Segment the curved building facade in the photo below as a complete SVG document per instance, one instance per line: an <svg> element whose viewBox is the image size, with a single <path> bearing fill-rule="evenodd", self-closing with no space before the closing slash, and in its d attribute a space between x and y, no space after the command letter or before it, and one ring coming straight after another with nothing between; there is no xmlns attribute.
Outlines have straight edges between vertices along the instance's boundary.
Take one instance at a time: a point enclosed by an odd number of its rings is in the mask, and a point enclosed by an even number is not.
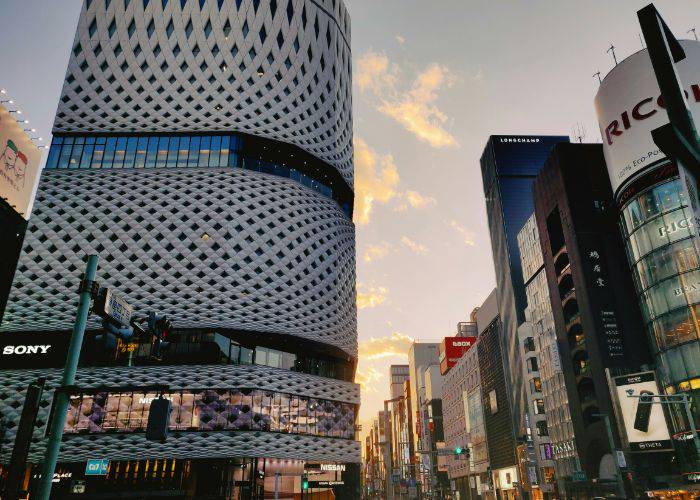
<svg viewBox="0 0 700 500"><path fill-rule="evenodd" d="M303 474L321 491L334 490L336 497L353 498L359 477L360 447L354 436L360 388L353 382L357 353L353 203L350 25L342 0L84 0L54 127L54 135L1 330L12 335L42 335L63 341L69 335L75 315L75 291L87 254L99 255L98 282L125 296L139 317L153 310L167 315L175 326L166 351L155 356L149 339L110 347L99 342L100 319L90 319L58 466L76 476L98 448L113 460L105 480L116 493L145 470L161 467L167 480L140 485L145 496L179 488L185 497L222 494L254 499L273 492L299 493ZM173 406L170 422L171 437L163 444L145 441L144 431L154 384L164 384ZM13 389L37 378L34 370L5 370L0 409L13 421L6 441L12 442L25 393ZM52 390L59 381L59 370L41 370L49 375L31 456L41 455Z"/></svg>
<svg viewBox="0 0 700 500"><path fill-rule="evenodd" d="M606 76L596 97L596 104L607 165L620 214L620 225L640 306L662 391L668 394L687 392L697 395L700 385L700 272L700 243L695 212L688 191L695 197L692 180L686 178L685 169L674 160L667 158L653 141L651 131L669 122L647 50L642 50L625 59ZM700 42L681 40L687 58L677 64L678 73L685 86L688 107L696 123L700 123ZM676 432L687 427L683 407L670 406Z"/></svg>

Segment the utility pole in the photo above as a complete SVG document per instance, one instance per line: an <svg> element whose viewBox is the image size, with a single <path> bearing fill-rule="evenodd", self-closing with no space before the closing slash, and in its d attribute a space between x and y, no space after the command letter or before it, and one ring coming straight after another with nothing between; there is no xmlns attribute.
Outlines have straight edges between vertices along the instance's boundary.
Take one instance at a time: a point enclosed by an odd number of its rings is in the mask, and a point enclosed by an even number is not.
<svg viewBox="0 0 700 500"><path fill-rule="evenodd" d="M90 255L87 260L86 272L84 278L81 282L79 291L80 295L76 317L60 386L54 391L54 402L53 415L50 425L50 432L45 454L37 499L41 500L49 500L51 492L52 481L57 461L64 428L69 401L69 395L65 388L74 384L86 325L89 313L91 301L96 285L95 280L98 263L98 255Z"/></svg>
<svg viewBox="0 0 700 500"><path fill-rule="evenodd" d="M25 472L27 459L41 399L46 378L40 378L30 384L27 388L24 404L15 437L14 445L10 461L10 466L7 477L4 498L7 500L18 500L20 497L20 490Z"/></svg>

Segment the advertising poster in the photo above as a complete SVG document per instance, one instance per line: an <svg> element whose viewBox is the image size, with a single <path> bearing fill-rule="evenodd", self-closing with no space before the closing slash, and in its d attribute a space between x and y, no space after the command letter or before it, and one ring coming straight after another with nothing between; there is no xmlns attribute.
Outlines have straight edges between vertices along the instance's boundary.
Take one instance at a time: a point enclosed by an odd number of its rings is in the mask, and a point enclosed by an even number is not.
<svg viewBox="0 0 700 500"><path fill-rule="evenodd" d="M659 394L654 372L649 371L614 378L615 388L620 410L627 439L631 451L656 451L673 449L670 435L662 404L658 402L658 398L652 398L651 395Z"/></svg>
<svg viewBox="0 0 700 500"><path fill-rule="evenodd" d="M20 215L25 219L29 219L29 212L35 187L38 181L41 156L41 152L24 131L22 126L10 112L0 105L0 196Z"/></svg>

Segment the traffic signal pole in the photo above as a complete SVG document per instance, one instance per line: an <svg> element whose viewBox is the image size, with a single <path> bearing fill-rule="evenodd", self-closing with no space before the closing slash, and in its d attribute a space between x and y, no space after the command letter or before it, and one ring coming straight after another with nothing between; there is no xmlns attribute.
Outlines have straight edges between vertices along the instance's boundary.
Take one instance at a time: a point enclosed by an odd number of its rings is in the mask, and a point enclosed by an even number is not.
<svg viewBox="0 0 700 500"><path fill-rule="evenodd" d="M74 384L79 359L85 330L90 308L98 261L98 255L89 255L85 275L80 287L80 296L78 308L67 356L60 387L54 393L54 403L53 414L50 424L50 432L43 463L39 490L36 498L40 500L49 500L52 486L52 481L55 470L64 428L69 401L69 392L60 389Z"/></svg>

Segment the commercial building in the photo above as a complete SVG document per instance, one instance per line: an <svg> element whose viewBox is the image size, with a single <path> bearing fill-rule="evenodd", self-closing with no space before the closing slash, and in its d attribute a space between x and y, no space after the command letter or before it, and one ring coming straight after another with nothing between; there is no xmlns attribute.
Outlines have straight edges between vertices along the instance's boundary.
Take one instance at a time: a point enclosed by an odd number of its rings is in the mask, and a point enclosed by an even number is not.
<svg viewBox="0 0 700 500"><path fill-rule="evenodd" d="M647 346L640 340L644 335L640 312L636 304L631 277L625 265L624 247L619 232L601 144L560 144L555 147L534 184L535 212L561 360L581 470L596 487L605 488L604 481L615 479L616 468L602 413L612 422L615 446L621 445L614 423L614 407L608 377L637 371L649 361ZM567 486L571 491L582 486L580 482Z"/></svg>
<svg viewBox="0 0 700 500"><path fill-rule="evenodd" d="M87 490L146 497L166 494L190 498L212 496L247 498L273 495L275 484L284 497L301 493L301 474L308 473L312 485L331 480L336 485L312 486L314 492L346 498L359 497L360 443L354 438L360 387L353 382L357 353L355 293L355 237L352 216L353 191L350 20L343 1L184 0L180 1L94 0L83 3L53 130L54 137L37 196L2 328L17 337L30 333L53 339L67 336L74 320L76 291L87 254L100 255L98 281L127 298L140 318L151 310L167 315L175 327L163 356L152 356L150 338L129 349L109 351L91 341L101 325L96 317L91 318L58 462L80 479L96 451L111 460L107 476L87 480ZM58 386L58 370L4 370L0 379L0 411L9 420L8 441L12 443L27 383L45 375L49 389ZM143 432L155 384L164 384L173 405L169 439L163 444L146 441ZM40 462L53 390L45 390L30 461ZM11 446L5 446L1 458L6 464Z"/></svg>
<svg viewBox="0 0 700 500"><path fill-rule="evenodd" d="M525 325L532 329L533 342L529 342L529 334L525 339L521 339L521 344L528 349L525 356L535 356L538 370L527 374L530 393L531 420L538 443L535 447L540 467L540 480L543 491L550 492L550 465L553 460L555 476L559 481L559 489L564 492L563 478L571 477L574 471L580 470L569 403L557 340L542 252L536 218L533 213L517 236L526 288L527 304ZM535 414L533 400L541 397L544 404L544 414ZM526 359L524 372L533 367ZM546 425L539 423L544 420Z"/></svg>
<svg viewBox="0 0 700 500"><path fill-rule="evenodd" d="M425 387L425 371L432 365L439 366L439 344L428 342L414 342L409 349L408 355L409 369L410 404L412 409L411 422L413 437L415 462L417 466L416 476L424 488L430 484L429 473L431 468L430 455L426 453L429 449L429 445L425 431L427 424L427 415Z"/></svg>
<svg viewBox="0 0 700 500"><path fill-rule="evenodd" d="M407 483L410 477L415 476L412 465L413 453L412 436L410 428L410 419L404 386L409 382L409 365L390 365L390 398L392 402L387 405L390 410L391 427L392 479L392 487L398 488L401 481Z"/></svg>
<svg viewBox="0 0 700 500"><path fill-rule="evenodd" d="M651 350L657 379L664 394L686 394L691 396L696 423L700 415L698 396L700 392L700 326L698 322L700 269L699 251L697 182L681 164L665 156L652 140L651 131L669 122L647 50L641 50L622 61L604 78L595 100L603 143L603 147L627 254L628 266L633 277L637 300L642 312L646 337ZM700 42L682 39L681 43L686 57L676 65L679 77L685 87L688 108L696 124L700 123ZM697 458L688 438L690 428L683 405L669 405L670 425L678 460L687 478L690 472L697 470Z"/></svg>
<svg viewBox="0 0 700 500"><path fill-rule="evenodd" d="M521 375L522 371L521 351L518 346L517 328L525 319L526 297L517 242L517 234L533 211L532 184L553 145L570 140L566 136L505 136L497 135L489 138L481 158L481 167L487 214L497 286L499 317L502 324L501 335L501 348L507 361L508 400L513 420L512 425L519 437L525 435L524 407L525 393Z"/></svg>
<svg viewBox="0 0 700 500"><path fill-rule="evenodd" d="M471 314L471 322L460 322L457 329L458 333L457 340L461 335L475 339L443 376L442 406L443 414L443 428L446 450L454 450L460 448L467 451L470 457L474 450L470 443L469 430L467 426L467 400L470 392L478 388L478 359L475 355L478 330L476 322L476 309ZM468 498L470 463L465 455L448 454L447 460L448 477L450 481L450 487L453 492L458 492L461 498ZM467 362L467 357L471 351L475 354ZM480 390L478 396L480 401Z"/></svg>
<svg viewBox="0 0 700 500"><path fill-rule="evenodd" d="M506 359L502 351L500 340L502 324L498 314L498 290L493 291L479 309L476 316L479 333L477 348L481 390L481 401L474 401L468 398L469 426L471 428L471 415L474 410L472 403L481 403L489 465L486 482L481 484L482 492L490 498L515 499L521 493L515 491L521 481L518 471L518 458L516 452L516 430L512 425L512 418L507 389L506 366Z"/></svg>

